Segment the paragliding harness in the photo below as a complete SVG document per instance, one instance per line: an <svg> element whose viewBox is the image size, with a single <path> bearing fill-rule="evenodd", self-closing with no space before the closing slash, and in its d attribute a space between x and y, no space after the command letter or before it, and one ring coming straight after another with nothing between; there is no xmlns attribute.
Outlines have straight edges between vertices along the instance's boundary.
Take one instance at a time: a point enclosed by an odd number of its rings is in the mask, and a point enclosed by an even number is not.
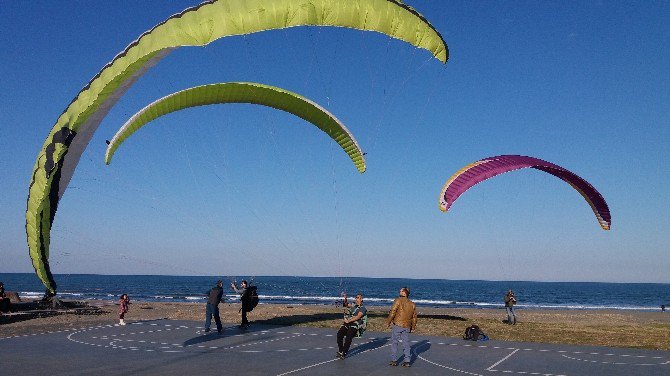
<svg viewBox="0 0 670 376"><path fill-rule="evenodd" d="M464 340L481 341L485 341L489 339L489 338L478 326L474 324L466 328L465 333L463 337Z"/></svg>
<svg viewBox="0 0 670 376"><path fill-rule="evenodd" d="M367 329L368 317L367 313L360 318L360 324L357 320L354 324L353 322L352 325L355 325L357 330L355 338L360 338ZM344 318L349 319L355 316L358 312L358 305L353 310L349 309L345 310Z"/></svg>
<svg viewBox="0 0 670 376"><path fill-rule="evenodd" d="M259 297L257 293L257 286L249 286L245 292L244 296L241 296L242 304L246 312L251 312L258 305L259 301ZM240 308L241 313L242 308Z"/></svg>

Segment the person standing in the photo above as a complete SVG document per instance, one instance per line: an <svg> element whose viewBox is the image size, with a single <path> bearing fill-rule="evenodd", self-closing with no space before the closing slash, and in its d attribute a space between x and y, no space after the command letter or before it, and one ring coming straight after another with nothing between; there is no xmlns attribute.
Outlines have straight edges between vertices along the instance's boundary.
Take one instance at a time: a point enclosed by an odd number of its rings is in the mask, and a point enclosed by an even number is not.
<svg viewBox="0 0 670 376"><path fill-rule="evenodd" d="M235 282L231 283L231 286L236 293L240 295L240 299L242 304L241 310L242 316L242 321L240 327L242 329L248 328L249 324L247 317L247 313L251 310L251 291L248 287L247 281L242 279L241 284L239 290Z"/></svg>
<svg viewBox="0 0 670 376"><path fill-rule="evenodd" d="M5 290L3 282L0 282L0 312L3 313L9 313L11 310L11 306L10 299L5 292Z"/></svg>
<svg viewBox="0 0 670 376"><path fill-rule="evenodd" d="M129 304L130 304L128 295L126 294L122 294L119 301L119 325L126 325L125 321L124 320L125 315L129 310Z"/></svg>
<svg viewBox="0 0 670 376"><path fill-rule="evenodd" d="M206 308L205 332L210 332L211 320L213 315L216 325L218 334L222 334L222 330L223 330L218 307L219 303L221 303L223 296L222 281L218 279L216 286L214 287L207 293L208 297Z"/></svg>
<svg viewBox="0 0 670 376"><path fill-rule="evenodd" d="M516 314L515 316L514 306L517 302L513 291L510 288L504 298L505 307L507 312L507 324L514 325L516 324Z"/></svg>
<svg viewBox="0 0 670 376"><path fill-rule="evenodd" d="M348 353L352 340L358 333L359 329L363 324L363 318L367 315L367 310L363 305L363 295L359 293L355 297L355 303L352 304L348 303L346 292L343 295L343 306L348 308L345 313L343 322L337 333L338 352L336 353L336 357L340 359L344 359Z"/></svg>
<svg viewBox="0 0 670 376"><path fill-rule="evenodd" d="M391 356L391 360L389 364L392 366L398 366L397 348L399 340L403 342L404 357L402 366L406 367L410 367L411 354L409 340L409 333L416 331L417 317L415 304L409 298L410 290L406 287L402 287L399 292L399 297L395 299L387 319L387 327L392 328Z"/></svg>

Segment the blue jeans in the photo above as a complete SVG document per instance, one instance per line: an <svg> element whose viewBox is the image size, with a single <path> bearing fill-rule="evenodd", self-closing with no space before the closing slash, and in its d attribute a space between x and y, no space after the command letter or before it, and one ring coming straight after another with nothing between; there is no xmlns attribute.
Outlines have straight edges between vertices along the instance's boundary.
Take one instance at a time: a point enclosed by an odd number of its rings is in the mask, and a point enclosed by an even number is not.
<svg viewBox="0 0 670 376"><path fill-rule="evenodd" d="M404 353L404 362L410 362L411 357L409 340L408 340L410 328L399 327L394 324L393 323L392 330L391 355L391 361L398 361L397 353L397 349L398 341L401 340L402 342Z"/></svg>
<svg viewBox="0 0 670 376"><path fill-rule="evenodd" d="M207 303L206 310L205 331L209 331L211 324L211 318L213 314L217 329L218 332L222 332L222 326L220 318L219 313L218 305L211 304L212 303Z"/></svg>
<svg viewBox="0 0 670 376"><path fill-rule="evenodd" d="M513 306L506 306L507 316L507 323L510 324L516 324L516 317Z"/></svg>

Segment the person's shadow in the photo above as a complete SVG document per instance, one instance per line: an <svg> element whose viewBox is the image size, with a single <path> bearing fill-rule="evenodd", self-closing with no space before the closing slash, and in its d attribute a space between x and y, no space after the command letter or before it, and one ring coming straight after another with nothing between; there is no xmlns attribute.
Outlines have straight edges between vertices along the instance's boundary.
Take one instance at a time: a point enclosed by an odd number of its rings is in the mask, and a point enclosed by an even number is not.
<svg viewBox="0 0 670 376"><path fill-rule="evenodd" d="M236 335L244 332L240 331L237 326L229 326L223 328L222 334L218 334L216 330L213 330L209 332L202 332L195 337L186 340L183 344L184 347L195 345L217 340Z"/></svg>
<svg viewBox="0 0 670 376"><path fill-rule="evenodd" d="M431 343L427 340L423 340L419 342L418 342L411 346L410 352L411 356L411 358L409 361L411 365L415 362L419 355L429 350L431 346Z"/></svg>
<svg viewBox="0 0 670 376"><path fill-rule="evenodd" d="M352 356L378 348L383 346L389 341L390 337L385 337L383 338L377 338L368 342L362 344L355 347L355 348L351 349L347 356Z"/></svg>
<svg viewBox="0 0 670 376"><path fill-rule="evenodd" d="M185 347L189 346L196 345L220 339L224 337L224 335L220 335L215 331L211 331L213 332L206 333L199 335L196 337L184 341L183 346Z"/></svg>

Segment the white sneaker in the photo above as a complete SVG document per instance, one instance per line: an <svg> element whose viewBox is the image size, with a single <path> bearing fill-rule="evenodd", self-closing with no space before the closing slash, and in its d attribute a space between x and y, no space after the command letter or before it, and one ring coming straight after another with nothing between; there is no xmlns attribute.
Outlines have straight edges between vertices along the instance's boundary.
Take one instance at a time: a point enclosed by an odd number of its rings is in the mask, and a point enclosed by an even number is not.
<svg viewBox="0 0 670 376"><path fill-rule="evenodd" d="M125 321L124 320L120 320L119 326L120 325L126 325Z"/></svg>

